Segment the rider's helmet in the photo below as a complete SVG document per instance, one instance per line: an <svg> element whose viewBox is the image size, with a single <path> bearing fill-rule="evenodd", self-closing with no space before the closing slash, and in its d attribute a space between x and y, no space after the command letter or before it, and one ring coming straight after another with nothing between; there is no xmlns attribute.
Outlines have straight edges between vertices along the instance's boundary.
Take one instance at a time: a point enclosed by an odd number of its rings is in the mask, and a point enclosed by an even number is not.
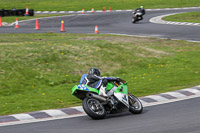
<svg viewBox="0 0 200 133"><path fill-rule="evenodd" d="M99 69L95 68L90 68L89 73L90 74L98 76L100 76L101 73L100 73Z"/></svg>
<svg viewBox="0 0 200 133"><path fill-rule="evenodd" d="M145 8L142 6L140 6L140 8Z"/></svg>

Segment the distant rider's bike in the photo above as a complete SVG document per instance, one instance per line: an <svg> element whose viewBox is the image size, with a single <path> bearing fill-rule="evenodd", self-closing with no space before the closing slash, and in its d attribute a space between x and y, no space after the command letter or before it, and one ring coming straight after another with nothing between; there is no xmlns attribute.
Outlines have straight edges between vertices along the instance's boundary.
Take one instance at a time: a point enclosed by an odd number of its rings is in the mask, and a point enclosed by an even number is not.
<svg viewBox="0 0 200 133"><path fill-rule="evenodd" d="M143 14L140 12L135 12L137 13L133 14L132 19L132 23L135 23L143 19Z"/></svg>
<svg viewBox="0 0 200 133"><path fill-rule="evenodd" d="M82 100L82 104L83 108L87 115L94 119L101 119L105 118L106 114L118 113L121 112L125 111L129 111L134 114L138 114L142 113L143 109L142 103L141 103L139 99L130 93L128 93L127 82L121 79L120 78L118 82L114 81L108 83L106 88L107 94L109 97L108 98L98 95L99 94L99 90L88 86L83 84L81 84L86 74L82 76L80 83L80 85L75 85L72 89L72 94L78 98Z"/></svg>

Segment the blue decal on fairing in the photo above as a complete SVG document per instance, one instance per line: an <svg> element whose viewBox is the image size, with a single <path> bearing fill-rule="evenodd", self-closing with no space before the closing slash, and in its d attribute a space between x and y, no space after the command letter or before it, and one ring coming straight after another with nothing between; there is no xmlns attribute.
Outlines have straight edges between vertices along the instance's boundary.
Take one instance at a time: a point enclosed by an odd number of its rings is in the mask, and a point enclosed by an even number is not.
<svg viewBox="0 0 200 133"><path fill-rule="evenodd" d="M112 80L116 79L116 78L104 77L105 79Z"/></svg>
<svg viewBox="0 0 200 133"><path fill-rule="evenodd" d="M78 87L77 85L78 89L88 91L90 90L84 85L78 85Z"/></svg>
<svg viewBox="0 0 200 133"><path fill-rule="evenodd" d="M101 83L102 81L103 80L99 80L95 87L93 87L97 89Z"/></svg>
<svg viewBox="0 0 200 133"><path fill-rule="evenodd" d="M122 97L123 100L127 101L126 95L123 96L125 97Z"/></svg>

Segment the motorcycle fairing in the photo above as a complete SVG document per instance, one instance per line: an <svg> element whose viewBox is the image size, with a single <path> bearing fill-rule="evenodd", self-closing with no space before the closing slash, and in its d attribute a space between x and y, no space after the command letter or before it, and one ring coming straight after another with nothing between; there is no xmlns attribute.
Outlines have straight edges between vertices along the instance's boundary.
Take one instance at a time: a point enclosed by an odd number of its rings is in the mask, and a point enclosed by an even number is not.
<svg viewBox="0 0 200 133"><path fill-rule="evenodd" d="M73 95L82 100L85 98L88 92L92 92L98 94L99 94L99 90L98 90L94 88L90 87L87 85L81 84L83 85L75 85L72 89L72 95Z"/></svg>
<svg viewBox="0 0 200 133"><path fill-rule="evenodd" d="M114 95L118 100L124 104L129 108L128 95L123 93L114 93Z"/></svg>

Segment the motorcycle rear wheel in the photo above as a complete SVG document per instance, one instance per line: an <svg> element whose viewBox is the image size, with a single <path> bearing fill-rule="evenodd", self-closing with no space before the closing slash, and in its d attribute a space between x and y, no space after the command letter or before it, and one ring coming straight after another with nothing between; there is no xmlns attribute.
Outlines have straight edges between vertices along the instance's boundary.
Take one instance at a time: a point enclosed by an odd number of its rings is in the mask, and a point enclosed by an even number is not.
<svg viewBox="0 0 200 133"><path fill-rule="evenodd" d="M143 109L143 106L139 99L130 93L129 94L129 104L130 108L129 106L129 111L134 114L138 114L142 113Z"/></svg>
<svg viewBox="0 0 200 133"><path fill-rule="evenodd" d="M106 114L106 111L104 107L98 100L91 98L86 97L83 101L82 104L83 108L87 115L91 117L93 119L101 119L105 118Z"/></svg>

